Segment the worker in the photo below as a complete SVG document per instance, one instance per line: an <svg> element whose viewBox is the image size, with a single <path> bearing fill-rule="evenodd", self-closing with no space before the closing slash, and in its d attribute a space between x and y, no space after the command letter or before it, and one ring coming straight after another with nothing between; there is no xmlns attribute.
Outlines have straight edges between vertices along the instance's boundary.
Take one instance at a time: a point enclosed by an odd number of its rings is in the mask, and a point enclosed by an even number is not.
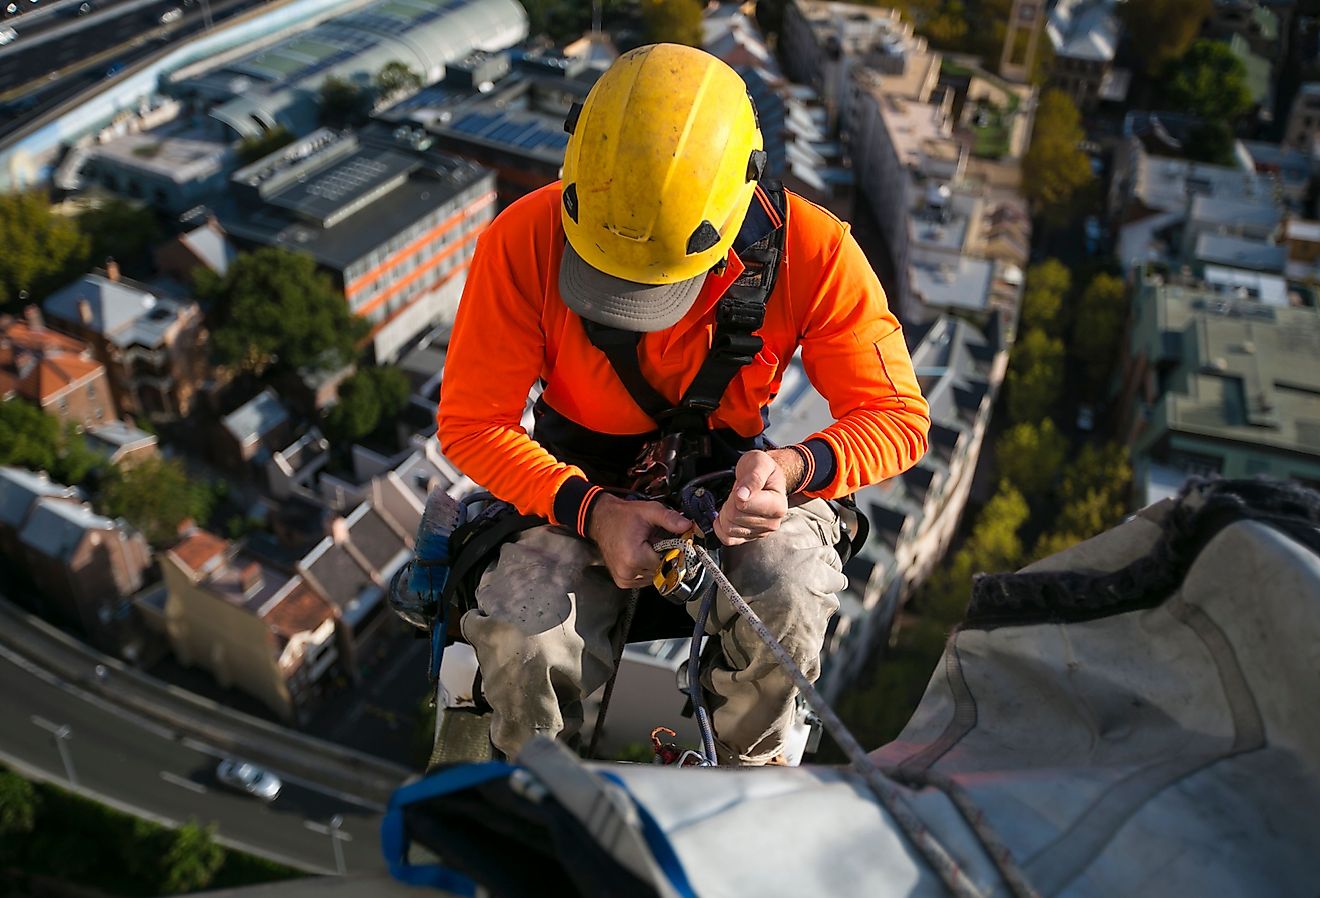
<svg viewBox="0 0 1320 898"><path fill-rule="evenodd" d="M582 726L584 700L611 677L616 630L631 589L648 585L659 563L654 541L687 531L692 523L667 503L618 497L639 454L679 421L702 432L697 472L734 467L735 481L714 522L728 577L812 680L818 675L824 638L846 580L836 546L841 540L839 517L829 501L909 469L926 452L929 417L899 324L848 226L816 205L762 180L766 157L753 103L741 78L723 62L694 48L658 43L622 55L571 114L562 180L525 195L502 212L479 238L449 344L438 414L441 448L460 469L495 496L546 521L511 538L481 578L474 607L461 620L462 634L478 654L483 692L492 709L491 742L509 758L533 735L569 738ZM723 651L702 675L722 763L761 765L781 758L794 713L796 687L722 595L707 626ZM828 401L834 422L792 446L771 449L762 435L788 362L800 348L807 377ZM532 435L520 425L532 389L540 381Z"/></svg>

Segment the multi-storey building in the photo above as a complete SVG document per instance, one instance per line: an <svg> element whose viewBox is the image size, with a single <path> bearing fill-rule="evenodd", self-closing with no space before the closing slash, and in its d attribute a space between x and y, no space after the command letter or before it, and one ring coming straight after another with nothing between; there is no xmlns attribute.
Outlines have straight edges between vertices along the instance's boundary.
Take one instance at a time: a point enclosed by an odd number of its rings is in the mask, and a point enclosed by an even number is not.
<svg viewBox="0 0 1320 898"><path fill-rule="evenodd" d="M1252 295L1241 289L1218 290L1197 280L1146 271L1135 294L1122 388L1126 437L1132 449L1137 504L1143 505L1175 490L1188 475L1293 479L1320 487L1320 334L1320 314L1314 294Z"/></svg>
<svg viewBox="0 0 1320 898"><path fill-rule="evenodd" d="M434 138L418 127L374 127L357 134L323 129L235 173L232 183L234 204L219 214L227 232L238 241L308 253L332 278L352 312L371 323L370 341L377 363L393 361L410 342L437 324L452 321L478 235L494 217L496 196L493 173L471 162L434 151Z"/></svg>
<svg viewBox="0 0 1320 898"><path fill-rule="evenodd" d="M46 328L39 310L34 306L28 309L23 320L0 315L0 402L17 396L34 403L63 422L88 427L117 420L116 407L104 366L93 357L87 344Z"/></svg>
<svg viewBox="0 0 1320 898"><path fill-rule="evenodd" d="M189 414L196 395L208 373L208 333L197 301L160 295L149 287L121 276L117 264L109 260L105 271L86 275L48 297L42 307L52 325L89 343L94 356L105 366L118 407L125 414L150 418L179 418Z"/></svg>
<svg viewBox="0 0 1320 898"><path fill-rule="evenodd" d="M1121 34L1116 0L1059 0L1050 11L1045 29L1052 45L1054 56L1050 69L1050 84L1070 95L1080 110L1089 110L1102 100L1120 102L1125 99L1130 73L1115 69L1113 65Z"/></svg>

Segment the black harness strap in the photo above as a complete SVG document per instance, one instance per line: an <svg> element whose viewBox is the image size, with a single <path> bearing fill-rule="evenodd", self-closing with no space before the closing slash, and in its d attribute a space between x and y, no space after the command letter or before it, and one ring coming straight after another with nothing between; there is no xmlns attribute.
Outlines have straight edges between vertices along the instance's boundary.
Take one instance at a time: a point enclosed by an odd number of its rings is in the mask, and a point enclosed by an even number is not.
<svg viewBox="0 0 1320 898"><path fill-rule="evenodd" d="M758 188L733 247L746 268L728 288L716 307L716 326L711 350L677 406L672 405L644 378L637 352L643 334L616 329L582 319L588 338L605 356L634 401L666 433L707 431L709 415L717 409L725 392L740 369L752 362L765 343L756 333L764 324L767 303L776 283L785 239L785 194L777 183ZM772 217L763 202L768 204L777 217Z"/></svg>

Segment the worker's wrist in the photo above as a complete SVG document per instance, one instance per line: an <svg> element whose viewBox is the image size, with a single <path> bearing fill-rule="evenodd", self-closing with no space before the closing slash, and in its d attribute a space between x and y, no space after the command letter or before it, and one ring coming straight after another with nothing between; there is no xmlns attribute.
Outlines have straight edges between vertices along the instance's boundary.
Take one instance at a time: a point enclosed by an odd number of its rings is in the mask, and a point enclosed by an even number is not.
<svg viewBox="0 0 1320 898"><path fill-rule="evenodd" d="M587 537L592 514L596 504L601 497L606 495L599 486L595 486L582 477L571 477L562 484L555 495L552 511L556 523L574 530L580 536Z"/></svg>
<svg viewBox="0 0 1320 898"><path fill-rule="evenodd" d="M829 443L821 438L815 437L789 447L800 457L803 467L802 477L795 485L791 484L790 495L805 492L814 492L824 489L834 480L837 469L837 460Z"/></svg>

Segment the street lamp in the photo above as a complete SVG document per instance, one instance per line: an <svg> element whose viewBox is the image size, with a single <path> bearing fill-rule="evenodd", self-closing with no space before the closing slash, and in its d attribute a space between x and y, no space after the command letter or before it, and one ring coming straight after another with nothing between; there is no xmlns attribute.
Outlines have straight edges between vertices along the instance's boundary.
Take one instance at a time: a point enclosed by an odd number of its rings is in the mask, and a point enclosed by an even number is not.
<svg viewBox="0 0 1320 898"><path fill-rule="evenodd" d="M333 850L337 875L344 875L346 871L346 865L341 842L353 840L349 833L341 831L343 820L342 815L336 814L329 819L328 826L304 820L304 826L312 831L330 836Z"/></svg>
<svg viewBox="0 0 1320 898"><path fill-rule="evenodd" d="M33 724L48 732L54 737L59 754L65 770L66 778L71 785L77 786L77 778L70 754L66 743L72 736L72 729L67 725L57 725L41 717L35 715L30 718Z"/></svg>

